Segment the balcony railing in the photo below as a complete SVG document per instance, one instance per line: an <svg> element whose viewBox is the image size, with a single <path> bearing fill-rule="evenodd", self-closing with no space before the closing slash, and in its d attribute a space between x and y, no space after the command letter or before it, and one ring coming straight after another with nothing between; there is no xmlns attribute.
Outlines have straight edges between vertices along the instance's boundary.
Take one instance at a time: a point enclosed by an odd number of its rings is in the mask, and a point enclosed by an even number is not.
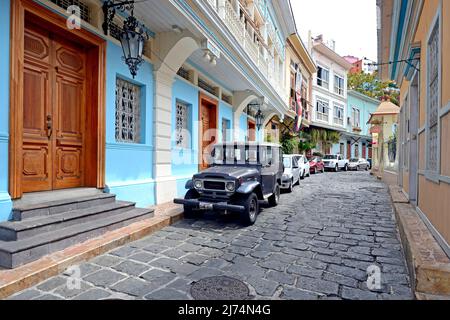
<svg viewBox="0 0 450 320"><path fill-rule="evenodd" d="M230 1L226 0L223 10L218 6L217 0L206 0L216 12L217 12L236 39L238 43L240 43L261 72L266 77L277 92L281 94L284 90L279 80L280 76L274 73L279 72L275 68L274 59L274 55L263 45L255 41L254 37L247 31L244 23L240 18L239 13L235 11ZM269 29L269 33L273 39L275 48L280 51L280 44L274 28L268 22ZM255 6L260 6L261 4L255 1Z"/></svg>
<svg viewBox="0 0 450 320"><path fill-rule="evenodd" d="M245 37L244 46L247 51L255 63L258 64L259 56L259 49L257 45L253 40L251 36L247 33L249 32L245 32Z"/></svg>
<svg viewBox="0 0 450 320"><path fill-rule="evenodd" d="M316 115L316 120L321 121L328 122L329 118L329 115L324 113L317 112Z"/></svg>
<svg viewBox="0 0 450 320"><path fill-rule="evenodd" d="M344 124L344 120L342 119L336 118L335 116L334 120L334 124L336 125L343 126Z"/></svg>

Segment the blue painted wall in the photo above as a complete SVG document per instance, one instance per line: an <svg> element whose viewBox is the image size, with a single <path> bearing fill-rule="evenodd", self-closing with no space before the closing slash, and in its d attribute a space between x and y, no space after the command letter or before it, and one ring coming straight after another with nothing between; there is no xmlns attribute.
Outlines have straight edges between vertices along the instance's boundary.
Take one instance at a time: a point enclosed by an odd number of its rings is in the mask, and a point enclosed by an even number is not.
<svg viewBox="0 0 450 320"><path fill-rule="evenodd" d="M233 113L232 106L222 101L220 101L219 106L219 125L218 123L219 131L219 141L223 141L222 132L222 119L225 119L229 121L229 127L230 131L228 132L228 136L229 140L233 140L233 135L232 131L233 127Z"/></svg>
<svg viewBox="0 0 450 320"><path fill-rule="evenodd" d="M238 141L243 142L246 140L248 128L248 119L247 114L243 113L240 117L239 125L239 129L240 131L238 137L239 135L239 137Z"/></svg>
<svg viewBox="0 0 450 320"><path fill-rule="evenodd" d="M122 59L122 49L113 42L108 42L107 48L106 77L106 182L108 191L117 195L118 199L136 202L138 206L144 207L155 204L154 194L153 167L153 134L152 130L153 116L153 95L154 89L153 68L151 64L146 62L141 66L135 79L132 79L128 68ZM117 143L115 137L115 90L117 77L133 82L141 87L142 120L141 125L141 144Z"/></svg>
<svg viewBox="0 0 450 320"><path fill-rule="evenodd" d="M0 48L3 48L3 52L0 56L0 135L0 222L8 219L11 213L12 205L11 199L8 192L8 174L9 122L9 73L10 67L9 63L10 33L10 0L3 0L0 12Z"/></svg>
<svg viewBox="0 0 450 320"><path fill-rule="evenodd" d="M195 173L198 171L199 155L199 141L198 137L199 131L199 90L195 86L180 79L176 79L172 88L172 173L175 178L176 176L177 192L177 196L182 196L186 193L185 186L186 181ZM175 138L176 120L176 105L177 101L184 103L188 106L189 120L189 130L191 134L189 144L189 148L180 148L176 146Z"/></svg>
<svg viewBox="0 0 450 320"><path fill-rule="evenodd" d="M360 124L362 129L361 134L365 136L370 135L369 132L370 128L367 123L369 119L371 114L375 112L381 102L364 97L358 93L355 93L349 90L348 96L347 113L350 117L352 114L352 108L355 107L359 108L361 115ZM348 126L346 131L352 132L352 127Z"/></svg>

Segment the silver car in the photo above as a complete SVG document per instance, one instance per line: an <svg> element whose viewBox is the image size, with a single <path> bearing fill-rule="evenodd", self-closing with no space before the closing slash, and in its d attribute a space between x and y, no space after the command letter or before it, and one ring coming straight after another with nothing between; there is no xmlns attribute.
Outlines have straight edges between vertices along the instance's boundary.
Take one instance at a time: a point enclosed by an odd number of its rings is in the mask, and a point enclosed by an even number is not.
<svg viewBox="0 0 450 320"><path fill-rule="evenodd" d="M368 171L370 168L370 164L366 159L360 158L351 158L349 161L348 170L354 170L358 171L360 170L364 170Z"/></svg>
<svg viewBox="0 0 450 320"><path fill-rule="evenodd" d="M300 173L301 169L298 161L298 157L291 155L284 155L283 158L284 171L282 179L281 189L288 190L288 192L292 192L294 186L299 183L300 179Z"/></svg>

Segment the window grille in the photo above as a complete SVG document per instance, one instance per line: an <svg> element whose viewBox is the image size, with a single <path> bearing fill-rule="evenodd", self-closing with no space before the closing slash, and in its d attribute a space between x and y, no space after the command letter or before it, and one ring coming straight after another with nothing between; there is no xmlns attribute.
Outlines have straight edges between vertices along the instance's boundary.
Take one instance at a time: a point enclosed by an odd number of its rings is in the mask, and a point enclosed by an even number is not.
<svg viewBox="0 0 450 320"><path fill-rule="evenodd" d="M227 104L232 104L232 97L230 95L222 94L222 99L223 101L229 103Z"/></svg>
<svg viewBox="0 0 450 320"><path fill-rule="evenodd" d="M176 147L181 148L187 149L189 148L188 125L188 106L185 104L178 102L177 101L176 108Z"/></svg>
<svg viewBox="0 0 450 320"><path fill-rule="evenodd" d="M428 100L429 98L428 107L428 137L427 142L428 166L428 170L435 172L438 172L438 138L439 134L438 130L439 118L438 114L439 106L439 63L440 59L439 46L440 35L439 24L439 20L438 20L433 30L428 43Z"/></svg>
<svg viewBox="0 0 450 320"><path fill-rule="evenodd" d="M116 83L116 113L115 134L117 142L136 143L140 143L140 114L141 110L140 101L141 89L140 87L125 80L117 78Z"/></svg>
<svg viewBox="0 0 450 320"><path fill-rule="evenodd" d="M79 0L49 0L53 3L59 7L65 10L71 6L74 5L79 7L80 9L80 18L86 22L90 23L90 19L91 11L89 7L81 1Z"/></svg>
<svg viewBox="0 0 450 320"><path fill-rule="evenodd" d="M214 95L216 95L216 91L215 88L204 80L200 78L198 80L198 86L208 92Z"/></svg>
<svg viewBox="0 0 450 320"><path fill-rule="evenodd" d="M190 81L189 72L188 70L182 67L180 67L177 73L177 75L189 81Z"/></svg>

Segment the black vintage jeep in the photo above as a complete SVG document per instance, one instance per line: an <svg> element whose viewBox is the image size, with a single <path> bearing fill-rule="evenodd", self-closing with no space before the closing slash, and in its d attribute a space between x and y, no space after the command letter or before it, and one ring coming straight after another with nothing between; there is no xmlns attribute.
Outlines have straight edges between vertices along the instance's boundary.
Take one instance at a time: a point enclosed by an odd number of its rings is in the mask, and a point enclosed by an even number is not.
<svg viewBox="0 0 450 320"><path fill-rule="evenodd" d="M175 203L184 205L184 211L187 218L199 217L205 210L212 210L226 214L230 212L240 213L242 222L246 225L254 224L260 209L259 202L267 200L271 206L275 206L279 203L281 181L283 170L282 152L280 146L275 144L239 143L216 144L211 154L211 167L195 175L186 184L187 192L184 199L174 199Z"/></svg>

